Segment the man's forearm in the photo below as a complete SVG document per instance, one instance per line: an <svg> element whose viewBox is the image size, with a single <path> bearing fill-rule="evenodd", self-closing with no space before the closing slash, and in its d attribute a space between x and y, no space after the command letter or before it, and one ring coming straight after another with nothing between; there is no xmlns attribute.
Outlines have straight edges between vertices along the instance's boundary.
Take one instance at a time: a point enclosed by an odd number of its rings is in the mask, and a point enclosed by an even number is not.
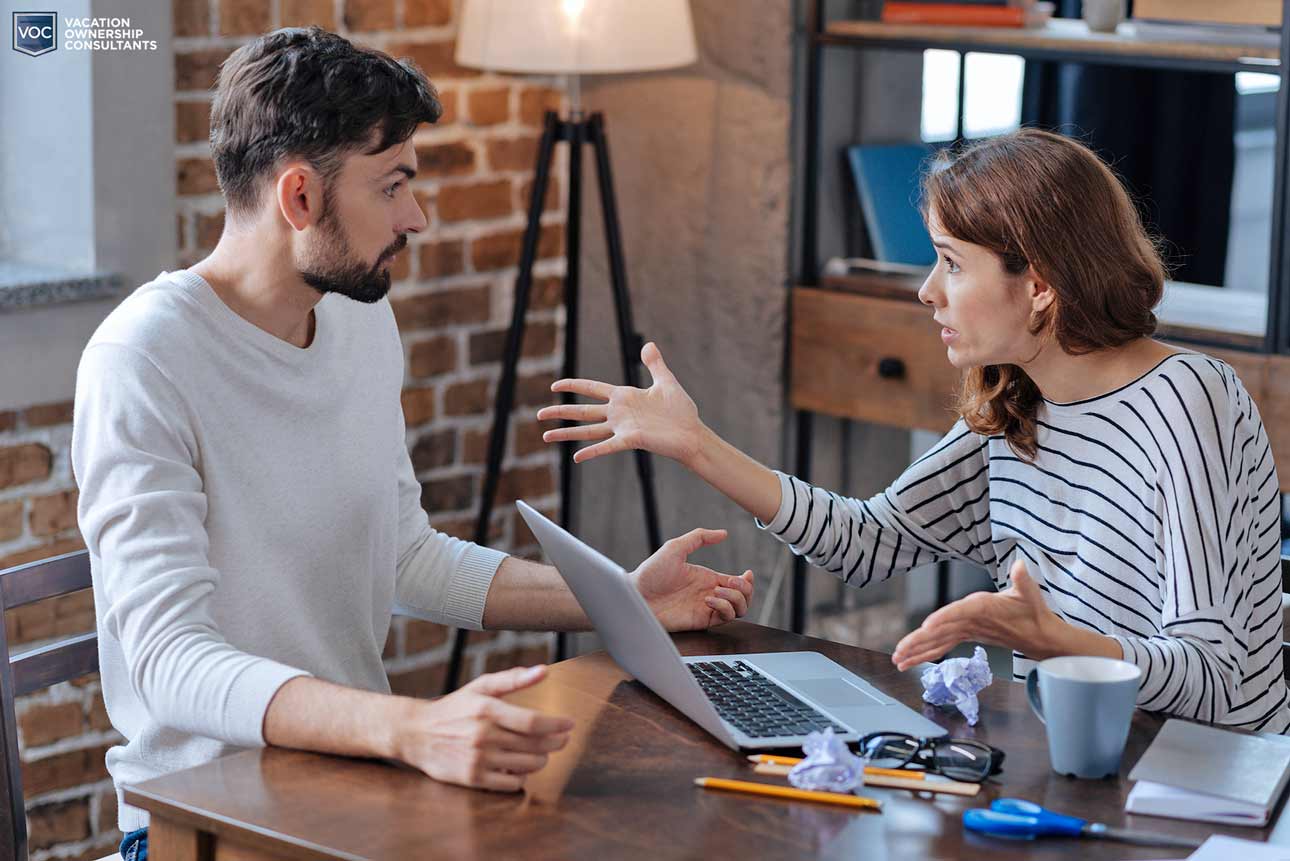
<svg viewBox="0 0 1290 861"><path fill-rule="evenodd" d="M554 567L535 563L512 556L506 558L498 569L489 588L483 618L483 628L488 629L578 631L591 629L589 620L560 575Z"/></svg>
<svg viewBox="0 0 1290 861"><path fill-rule="evenodd" d="M349 688L307 676L297 676L282 685L271 700L264 719L264 738L269 745L350 756L394 758L398 756L396 733L405 712L414 701L406 698Z"/></svg>

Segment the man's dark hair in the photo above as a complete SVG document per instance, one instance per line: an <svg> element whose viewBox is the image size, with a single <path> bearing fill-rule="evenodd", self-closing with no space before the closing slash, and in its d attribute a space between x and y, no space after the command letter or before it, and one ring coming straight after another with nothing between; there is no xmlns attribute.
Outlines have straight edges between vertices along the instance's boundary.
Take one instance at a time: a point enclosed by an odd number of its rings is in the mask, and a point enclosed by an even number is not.
<svg viewBox="0 0 1290 861"><path fill-rule="evenodd" d="M329 188L346 155L359 151L372 155L407 140L421 122L435 123L443 112L436 90L411 60L397 60L379 51L358 47L342 37L315 26L307 28L284 28L261 36L233 52L221 66L211 114L211 144L216 173L231 219L256 210L263 180L286 158L303 158L322 175L325 190Z"/></svg>

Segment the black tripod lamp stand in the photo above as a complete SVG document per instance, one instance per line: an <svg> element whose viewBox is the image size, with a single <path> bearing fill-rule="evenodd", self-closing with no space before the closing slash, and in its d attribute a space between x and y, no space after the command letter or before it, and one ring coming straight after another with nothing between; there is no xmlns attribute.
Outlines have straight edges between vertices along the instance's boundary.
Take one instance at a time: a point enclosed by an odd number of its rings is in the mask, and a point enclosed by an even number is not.
<svg viewBox="0 0 1290 861"><path fill-rule="evenodd" d="M513 313L504 348L502 371L496 394L480 505L474 538L477 544L486 543L503 461L541 226L540 222L558 142L569 144L569 192L566 231L566 274L564 278L565 331L562 376L577 377L583 155L585 146L590 145L595 163L608 257L623 382L633 386L639 384L639 355L644 342L633 326L622 241L603 114L581 112L577 81L580 73L636 71L686 65L696 58L687 0L654 0L644 5L635 0L596 0L585 8L581 0L466 0L459 29L457 62L495 70L570 74L572 108L567 120L548 110L539 144L515 290ZM646 452L634 452L650 548L662 546L651 462ZM560 524L568 529L574 519L573 460L576 442L560 443ZM455 633L444 692L454 691L459 681L468 631L459 628ZM556 660L565 658L565 634L557 637ZM574 396L563 392L561 401L570 404Z"/></svg>

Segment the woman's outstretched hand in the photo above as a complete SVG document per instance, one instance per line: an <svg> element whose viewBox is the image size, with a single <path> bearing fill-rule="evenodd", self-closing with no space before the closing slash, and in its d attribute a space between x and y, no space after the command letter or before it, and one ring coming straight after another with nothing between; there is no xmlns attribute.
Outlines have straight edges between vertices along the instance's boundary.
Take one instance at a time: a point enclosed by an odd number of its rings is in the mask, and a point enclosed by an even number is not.
<svg viewBox="0 0 1290 861"><path fill-rule="evenodd" d="M537 420L570 420L582 424L545 431L543 437L545 442L578 441L598 441L575 452L574 461L580 463L600 456L633 449L641 449L691 465L699 453L704 429L694 403L667 367L656 345L651 341L644 346L641 357L652 378L651 387L643 389L583 379L561 379L552 385L552 392L569 392L598 400L591 404L564 404L545 407L537 413Z"/></svg>

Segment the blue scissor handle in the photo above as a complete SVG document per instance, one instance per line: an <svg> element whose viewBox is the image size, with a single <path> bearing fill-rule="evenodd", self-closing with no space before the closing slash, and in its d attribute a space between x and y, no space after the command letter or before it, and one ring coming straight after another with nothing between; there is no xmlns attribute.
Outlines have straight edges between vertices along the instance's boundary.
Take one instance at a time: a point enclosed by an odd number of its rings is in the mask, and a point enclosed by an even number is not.
<svg viewBox="0 0 1290 861"><path fill-rule="evenodd" d="M1026 838L1055 835L1070 836L1081 836L1086 820L1049 811L1035 803L1015 798L1006 798L994 801L989 809L976 809L965 811L963 817L964 826L970 830L993 835Z"/></svg>

